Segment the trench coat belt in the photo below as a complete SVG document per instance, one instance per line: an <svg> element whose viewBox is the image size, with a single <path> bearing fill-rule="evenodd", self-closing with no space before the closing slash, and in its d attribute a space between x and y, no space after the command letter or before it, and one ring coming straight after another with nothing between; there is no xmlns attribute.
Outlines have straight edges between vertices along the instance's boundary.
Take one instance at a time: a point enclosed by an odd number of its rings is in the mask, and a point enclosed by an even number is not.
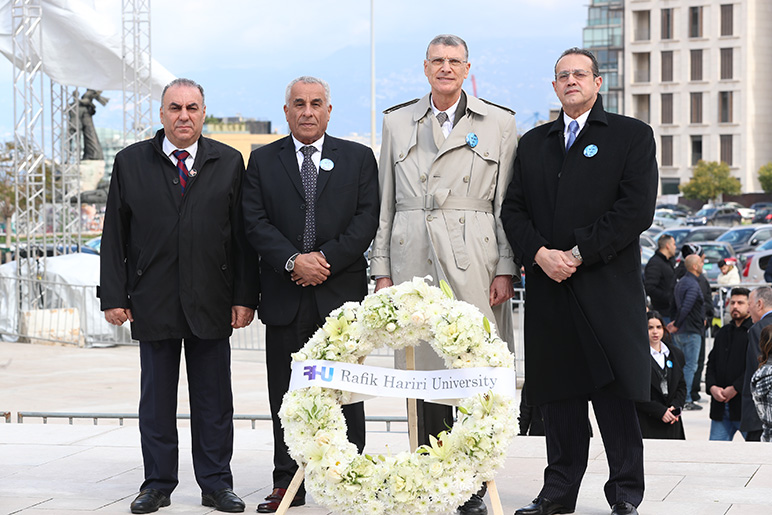
<svg viewBox="0 0 772 515"><path fill-rule="evenodd" d="M444 210L478 211L488 213L492 213L493 209L491 201L483 199L447 195L443 201L439 201L434 194L427 194L421 197L415 197L398 200L396 204L396 211L423 210L423 211Z"/></svg>
<svg viewBox="0 0 772 515"><path fill-rule="evenodd" d="M441 202L432 194L427 194L422 197L405 198L396 203L396 212L415 210L432 211L437 210L441 211L446 225L447 233L452 245L454 258L457 268L464 270L468 268L471 262L464 239L462 224L457 221L455 217L449 218L445 216L445 211L455 210L460 211L475 211L489 213L493 212L491 201L474 198L454 196L445 194L440 196Z"/></svg>

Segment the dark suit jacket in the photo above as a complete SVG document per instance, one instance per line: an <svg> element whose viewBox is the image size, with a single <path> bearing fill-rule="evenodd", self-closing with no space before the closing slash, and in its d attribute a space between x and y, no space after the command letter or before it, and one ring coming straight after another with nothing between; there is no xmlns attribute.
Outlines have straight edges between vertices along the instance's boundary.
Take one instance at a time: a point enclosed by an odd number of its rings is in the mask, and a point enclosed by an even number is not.
<svg viewBox="0 0 772 515"><path fill-rule="evenodd" d="M331 160L335 166L329 171L320 169L317 181L316 214L316 244L314 249L322 252L330 265L331 275L321 285L313 287L320 316L324 316L347 301L361 300L367 293L367 265L364 255L374 236L377 227L379 212L377 165L372 151L363 145L325 135L321 158ZM252 152L248 163L243 198L247 238L260 255L260 272L262 293L259 317L267 325L286 325L292 321L297 311L303 287L294 284L285 268L286 261L294 254L302 251L302 240L305 223L305 196L292 137L288 136Z"/></svg>
<svg viewBox="0 0 772 515"><path fill-rule="evenodd" d="M518 146L513 180L508 189L501 216L507 236L518 258L526 266L525 359L529 401L538 404L589 393L604 387L625 398L644 401L649 399L649 357L644 288L641 276L639 236L652 223L658 178L653 135L650 127L639 120L605 112L599 95L584 127L567 153L564 146L562 112L554 122L534 128L523 136ZM570 280L555 283L535 264L534 257L539 248L567 250L577 244L584 260Z"/></svg>
<svg viewBox="0 0 772 515"><path fill-rule="evenodd" d="M257 257L246 242L243 232L240 195L244 169L241 154L231 147L201 136L194 166L197 174L188 181L185 196L181 195L177 168L162 150L164 131L160 129L153 139L135 143L116 154L109 191L102 239L100 293L102 310L113 308L131 308L135 320L131 325L133 338L146 341L186 337L192 334L203 339L227 338L231 333L231 307L236 304L256 308L259 296L259 283L255 268Z"/></svg>
<svg viewBox="0 0 772 515"><path fill-rule="evenodd" d="M745 432L756 431L760 431L763 427L755 407L750 386L751 378L753 374L759 367L758 357L760 354L759 342L762 329L772 323L772 314L767 314L748 330L748 343L746 355L746 364L742 394L741 422L740 429Z"/></svg>
<svg viewBox="0 0 772 515"><path fill-rule="evenodd" d="M710 416L711 420L720 421L724 419L725 403L720 402L713 398L710 391L713 385L723 388L732 385L738 393L734 398L729 401L729 419L735 421L741 420L742 394L744 387L748 338L748 332L753 323L749 316L739 327L732 321L722 327L716 335L713 347L708 356L706 368L706 392L711 395Z"/></svg>
<svg viewBox="0 0 772 515"><path fill-rule="evenodd" d="M686 398L686 384L683 372L685 361L683 353L673 345L666 344L670 351L669 360L672 364L667 375L668 395L664 395L660 382L660 370L659 365L653 357L649 357L651 369L651 382L650 386L651 400L647 402L640 402L636 403L641 431L644 438L669 439L685 439L682 418L673 424L667 424L661 421L662 417L670 406L682 409Z"/></svg>

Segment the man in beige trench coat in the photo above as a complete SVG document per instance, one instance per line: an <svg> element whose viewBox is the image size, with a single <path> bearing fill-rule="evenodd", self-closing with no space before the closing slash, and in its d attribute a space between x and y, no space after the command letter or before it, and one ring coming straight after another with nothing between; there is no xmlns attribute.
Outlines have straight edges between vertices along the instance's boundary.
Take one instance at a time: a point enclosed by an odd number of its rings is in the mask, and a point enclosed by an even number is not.
<svg viewBox="0 0 772 515"><path fill-rule="evenodd" d="M371 273L376 279L376 290L429 274L437 285L442 278L449 283L457 298L475 305L495 325L501 338L512 343L511 307L505 302L513 296L512 275L519 273L499 218L500 208L511 178L517 138L514 112L466 94L461 87L470 70L467 44L455 35L440 35L433 39L427 49L424 70L431 86L431 93L419 99L385 110L379 166L381 209L379 226L370 256ZM435 435L452 425L452 408L418 400L418 444L429 444L428 435ZM444 363L428 344L416 347L416 369L444 369ZM459 509L459 513L478 515L488 513L482 498L476 494ZM397 355L397 366L405 368L403 351Z"/></svg>

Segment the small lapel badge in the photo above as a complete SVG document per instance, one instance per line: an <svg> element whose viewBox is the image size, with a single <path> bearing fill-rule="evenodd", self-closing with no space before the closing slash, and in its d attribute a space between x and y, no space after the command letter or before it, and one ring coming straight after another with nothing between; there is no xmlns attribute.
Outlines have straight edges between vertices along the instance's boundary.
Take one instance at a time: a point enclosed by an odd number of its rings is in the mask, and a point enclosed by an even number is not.
<svg viewBox="0 0 772 515"><path fill-rule="evenodd" d="M333 161L327 158L325 158L320 161L320 168L325 171L329 172L330 171L334 168L334 164Z"/></svg>
<svg viewBox="0 0 772 515"><path fill-rule="evenodd" d="M465 141L470 148L474 148L477 146L478 142L478 138L476 134L472 132L471 132L466 135Z"/></svg>
<svg viewBox="0 0 772 515"><path fill-rule="evenodd" d="M190 171L188 175L190 176L188 177L194 177L198 174L197 170L194 169Z"/></svg>
<svg viewBox="0 0 772 515"><path fill-rule="evenodd" d="M583 155L586 157L591 158L595 156L598 152L598 147L594 144L590 144L584 148Z"/></svg>

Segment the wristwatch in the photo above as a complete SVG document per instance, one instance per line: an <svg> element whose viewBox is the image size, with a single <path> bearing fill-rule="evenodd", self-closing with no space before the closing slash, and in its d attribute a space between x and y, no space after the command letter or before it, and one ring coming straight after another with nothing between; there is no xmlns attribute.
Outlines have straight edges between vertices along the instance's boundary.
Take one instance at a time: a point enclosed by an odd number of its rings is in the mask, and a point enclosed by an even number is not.
<svg viewBox="0 0 772 515"><path fill-rule="evenodd" d="M571 253L574 258L583 263L583 259L578 247L578 245L576 245L571 249Z"/></svg>
<svg viewBox="0 0 772 515"><path fill-rule="evenodd" d="M287 261L285 265L285 269L287 272L291 272L294 270L295 262L296 258L298 257L300 253L296 253L290 257Z"/></svg>

